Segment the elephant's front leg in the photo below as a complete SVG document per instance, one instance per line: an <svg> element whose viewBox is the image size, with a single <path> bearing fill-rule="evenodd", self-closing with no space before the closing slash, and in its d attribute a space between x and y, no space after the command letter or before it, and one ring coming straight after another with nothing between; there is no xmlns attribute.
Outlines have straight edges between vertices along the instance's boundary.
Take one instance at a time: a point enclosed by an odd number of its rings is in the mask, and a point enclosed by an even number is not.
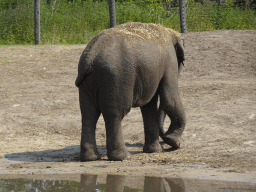
<svg viewBox="0 0 256 192"><path fill-rule="evenodd" d="M159 130L159 135L162 139L165 133L164 126L164 122L166 115L166 114L162 108L160 107L159 106L158 112L158 116Z"/></svg>
<svg viewBox="0 0 256 192"><path fill-rule="evenodd" d="M158 95L155 95L151 101L147 104L141 107L142 116L143 116L144 127L145 139L145 143L143 148L143 152L151 153L156 152L160 152L163 150L162 147L159 142L159 127L157 115L157 103Z"/></svg>
<svg viewBox="0 0 256 192"><path fill-rule="evenodd" d="M96 160L101 158L96 146L96 140L95 136L96 124L98 120L100 113L92 102L83 84L79 86L79 94L80 106L82 117L82 131L81 135L80 152L80 160L83 161L91 161Z"/></svg>
<svg viewBox="0 0 256 192"><path fill-rule="evenodd" d="M171 146L175 148L180 148L180 139L185 127L186 123L186 118L185 114L181 100L178 95L175 98L171 99L171 97L166 97L170 100L168 101L162 101L161 105L162 103L164 111L163 115L165 112L169 117L171 119L171 123L167 132L162 136L161 137L164 141L166 143Z"/></svg>
<svg viewBox="0 0 256 192"><path fill-rule="evenodd" d="M167 132L162 136L161 136L165 143L166 143L175 148L179 148L180 146L180 139L183 132L185 128L186 122L186 117L182 102L179 94L178 87L178 80L174 78L176 77L170 76L172 77L168 76L164 78L163 79L160 86L160 110L164 110L164 112L161 112L163 116L165 112L169 117L171 121L171 123ZM170 72L167 74L171 74L171 70Z"/></svg>
<svg viewBox="0 0 256 192"><path fill-rule="evenodd" d="M171 105L165 109L167 113L171 120L171 123L168 130L162 137L162 138L164 141L166 143L175 148L180 148L180 139L185 127L186 123L186 118L182 103L180 98L178 97L175 98L177 99L173 99L172 105Z"/></svg>

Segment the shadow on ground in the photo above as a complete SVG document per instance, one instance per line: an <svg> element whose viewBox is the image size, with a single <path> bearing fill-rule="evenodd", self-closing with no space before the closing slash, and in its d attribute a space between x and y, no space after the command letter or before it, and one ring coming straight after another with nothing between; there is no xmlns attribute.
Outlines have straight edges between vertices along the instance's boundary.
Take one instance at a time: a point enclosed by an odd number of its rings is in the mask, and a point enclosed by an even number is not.
<svg viewBox="0 0 256 192"><path fill-rule="evenodd" d="M72 145L74 146L70 146L60 149L49 150L37 151L29 152L13 153L4 155L4 159L5 158L12 161L20 161L41 162L64 162L68 161L71 162L75 162L79 161L80 150L80 146L78 145ZM134 144L126 143L125 144L128 150L132 154L137 154L142 153L142 150L130 149L133 148L139 148L137 147L143 148L143 144L139 143ZM102 156L103 157L105 157L107 153L106 146L107 145L97 145L98 150Z"/></svg>
<svg viewBox="0 0 256 192"><path fill-rule="evenodd" d="M78 161L79 159L80 146L78 145L72 145L74 146L69 146L61 149L47 150L40 151L26 152L17 153L7 154L3 157L5 158L12 161L21 161L40 162L55 162L72 161L70 162ZM103 146L98 146L101 147L105 147Z"/></svg>

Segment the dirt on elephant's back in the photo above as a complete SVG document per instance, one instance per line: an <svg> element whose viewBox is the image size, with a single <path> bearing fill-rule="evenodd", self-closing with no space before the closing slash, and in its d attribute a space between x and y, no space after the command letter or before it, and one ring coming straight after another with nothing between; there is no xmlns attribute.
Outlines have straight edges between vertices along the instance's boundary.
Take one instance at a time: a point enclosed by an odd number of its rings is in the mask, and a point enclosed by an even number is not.
<svg viewBox="0 0 256 192"><path fill-rule="evenodd" d="M185 66L180 77L180 92L187 115L187 125L182 138L181 148L175 151L171 150L167 145L163 145L165 153L146 154L142 153L144 138L142 117L139 108L133 109L124 119L123 124L126 146L132 155L132 159L122 162L107 162L106 152L104 122L101 116L97 126L97 145L103 156L103 161L78 163L81 123L78 95L78 91L74 84L77 74L77 67L79 58L86 45L56 45L34 46L0 46L0 68L1 72L0 101L0 172L77 172L136 173L160 175L167 174L177 174L177 170L173 172L167 171L166 166L170 169L180 166L189 168L201 165L209 169L222 172L243 173L247 171L256 171L256 140L255 136L256 118L256 30L236 31L216 31L185 34ZM168 118L165 123L165 127L169 126L170 122ZM182 170L178 170L181 175Z"/></svg>

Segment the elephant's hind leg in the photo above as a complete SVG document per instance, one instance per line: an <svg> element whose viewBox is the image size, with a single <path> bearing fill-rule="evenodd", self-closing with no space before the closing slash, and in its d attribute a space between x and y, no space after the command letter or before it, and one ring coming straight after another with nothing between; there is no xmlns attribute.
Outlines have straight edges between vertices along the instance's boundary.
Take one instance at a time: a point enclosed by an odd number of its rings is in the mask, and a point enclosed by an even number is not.
<svg viewBox="0 0 256 192"><path fill-rule="evenodd" d="M157 114L157 103L158 95L156 94L149 103L141 107L142 116L143 116L144 127L145 139L145 143L143 148L143 152L151 153L156 152L160 152L162 151L162 147L159 142L159 128Z"/></svg>
<svg viewBox="0 0 256 192"><path fill-rule="evenodd" d="M130 154L127 150L124 142L124 138L121 126L121 122L123 118L122 112L117 107L116 109L112 108L105 108L101 110L104 118L106 128L107 148L107 155L109 160L117 161L121 161L130 158Z"/></svg>
<svg viewBox="0 0 256 192"><path fill-rule="evenodd" d="M96 124L100 115L100 111L96 109L96 107L91 100L90 96L89 96L87 91L83 84L82 83L79 87L79 94L80 106L82 117L82 131L81 135L80 152L80 160L83 161L91 161L96 160L101 158L96 146L96 140L95 136Z"/></svg>

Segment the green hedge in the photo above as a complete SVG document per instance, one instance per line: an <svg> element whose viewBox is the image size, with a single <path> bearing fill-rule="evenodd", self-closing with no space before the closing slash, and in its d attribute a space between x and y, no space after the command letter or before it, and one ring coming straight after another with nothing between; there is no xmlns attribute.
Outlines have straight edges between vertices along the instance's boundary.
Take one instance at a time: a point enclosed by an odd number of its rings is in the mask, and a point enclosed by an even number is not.
<svg viewBox="0 0 256 192"><path fill-rule="evenodd" d="M73 2L61 0L57 0L55 5L46 3L46 0L41 0L41 44L85 44L100 31L109 27L109 19L108 4L107 0L95 1L97 0L73 0ZM213 1L202 1L199 3L192 0L188 0L187 17L188 32L199 31L206 31L220 29L256 29L256 19L250 6L238 7L234 6L234 2L232 0L219 7ZM34 44L33 13L33 9L34 5L32 0L0 0L0 44ZM164 1L144 0L137 1L133 0L123 1L125 0L116 0L116 12L117 24L121 24L130 21L136 21L150 23L158 23L170 28L180 31L179 17L178 8L168 9Z"/></svg>

